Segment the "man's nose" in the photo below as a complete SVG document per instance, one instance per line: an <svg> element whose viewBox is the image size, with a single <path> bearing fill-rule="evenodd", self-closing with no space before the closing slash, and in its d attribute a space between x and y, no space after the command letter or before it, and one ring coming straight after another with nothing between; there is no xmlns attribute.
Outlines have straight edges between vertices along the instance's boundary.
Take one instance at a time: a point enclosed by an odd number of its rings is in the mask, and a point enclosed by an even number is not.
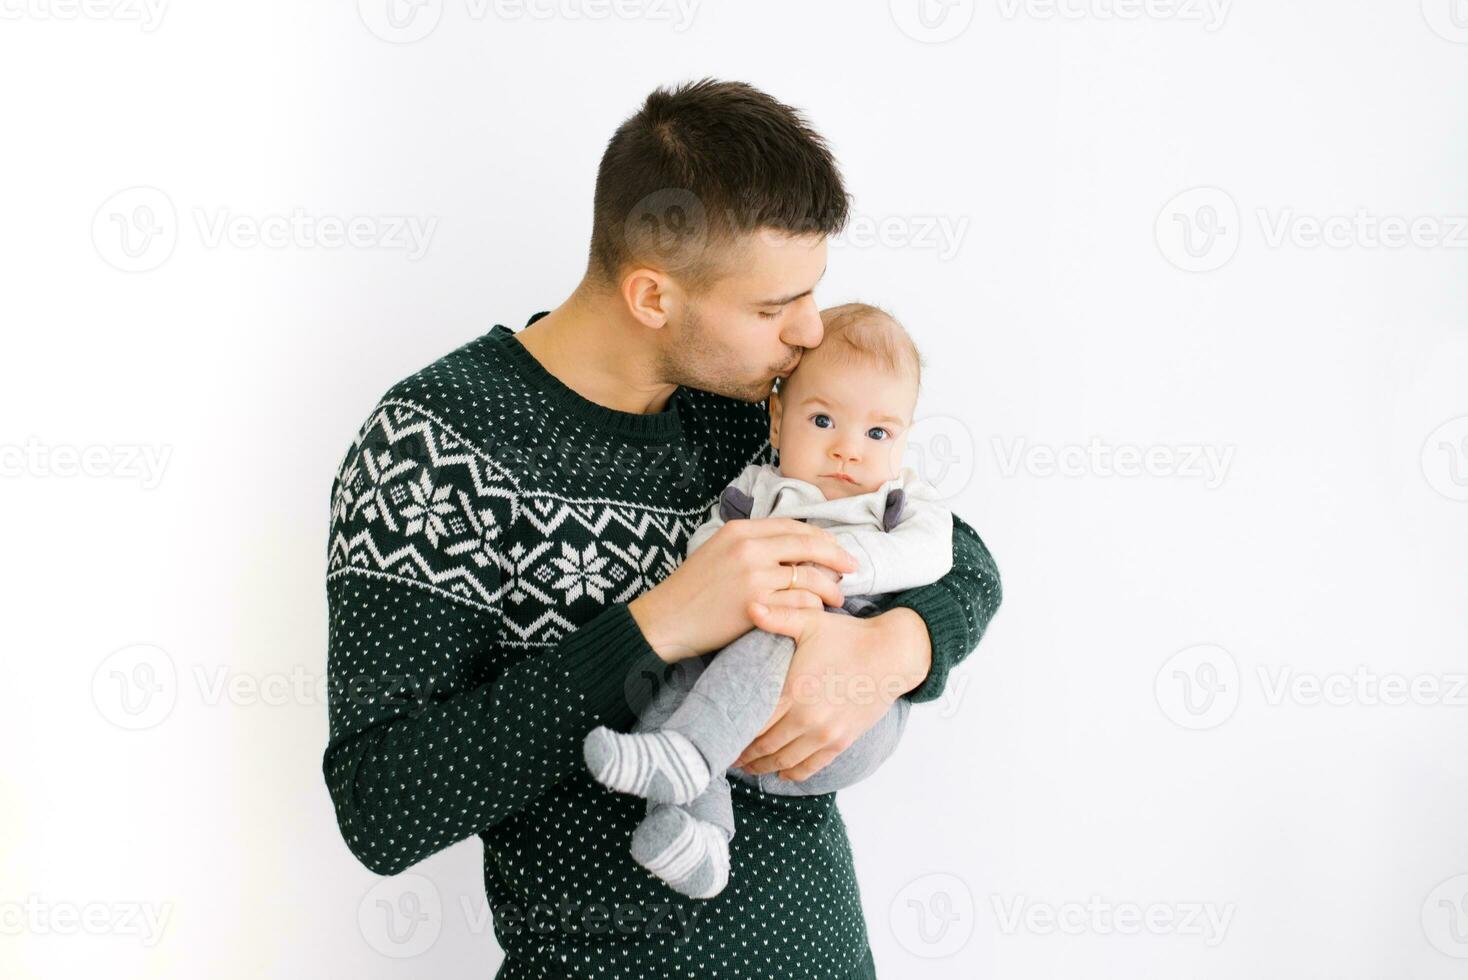
<svg viewBox="0 0 1468 980"><path fill-rule="evenodd" d="M812 348L819 346L823 338L823 325L813 295L807 296L796 302L796 307L781 334L781 340L791 347Z"/></svg>

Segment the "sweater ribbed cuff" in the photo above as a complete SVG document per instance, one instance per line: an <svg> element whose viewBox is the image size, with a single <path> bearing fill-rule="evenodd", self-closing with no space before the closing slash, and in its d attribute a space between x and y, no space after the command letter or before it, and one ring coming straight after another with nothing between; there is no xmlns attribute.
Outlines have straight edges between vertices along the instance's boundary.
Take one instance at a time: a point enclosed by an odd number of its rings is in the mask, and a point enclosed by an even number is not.
<svg viewBox="0 0 1468 980"><path fill-rule="evenodd" d="M586 710L600 723L616 729L629 729L649 695L666 677L673 666L664 661L653 651L625 603L614 603L577 629L540 660L546 669L562 676L567 687L581 695Z"/></svg>
<svg viewBox="0 0 1468 980"><path fill-rule="evenodd" d="M969 629L963 605L943 586L936 584L903 592L888 608L908 607L922 617L928 630L931 649L931 663L929 671L923 682L903 696L911 703L921 703L937 699L943 693L949 672L967 651Z"/></svg>

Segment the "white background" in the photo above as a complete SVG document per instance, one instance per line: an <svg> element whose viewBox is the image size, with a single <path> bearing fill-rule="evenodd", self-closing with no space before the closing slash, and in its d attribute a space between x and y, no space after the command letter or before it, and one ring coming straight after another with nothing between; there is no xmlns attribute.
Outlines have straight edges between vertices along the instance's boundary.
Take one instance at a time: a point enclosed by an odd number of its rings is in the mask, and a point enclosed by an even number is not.
<svg viewBox="0 0 1468 980"><path fill-rule="evenodd" d="M878 969L883 978L1458 978L1468 966L1468 719L1468 419L1467 230L1468 3L1096 0L933 3L752 2L488 5L469 0L406 7L398 30L375 4L0 1L3 161L0 585L6 611L0 797L0 973L7 977L490 977L500 957L485 911L478 842L464 842L381 884L340 841L319 766L326 739L324 570L330 479L359 424L387 386L476 335L558 304L584 269L595 167L608 136L654 86L710 75L747 80L804 111L831 142L856 201L853 232L835 243L818 301L877 301L905 321L929 360L920 413L932 418L954 508L983 534L1004 573L1004 607L942 700L915 710L904 747L876 778L842 794ZM267 246L247 237L298 210L313 221L367 218L364 242L336 246L300 234ZM378 920L410 893L439 908L403 943ZM1154 450L1152 473L1118 475L1116 452ZM402 218L431 230L421 255L391 233ZM1209 474L1188 461L1205 450L1227 463Z"/></svg>

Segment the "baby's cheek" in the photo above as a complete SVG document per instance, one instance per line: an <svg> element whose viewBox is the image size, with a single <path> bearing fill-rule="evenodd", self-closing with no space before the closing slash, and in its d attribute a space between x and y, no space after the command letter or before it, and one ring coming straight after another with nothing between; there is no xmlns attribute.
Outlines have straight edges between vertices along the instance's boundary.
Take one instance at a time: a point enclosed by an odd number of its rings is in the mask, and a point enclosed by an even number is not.
<svg viewBox="0 0 1468 980"><path fill-rule="evenodd" d="M909 436L905 435L887 441L888 446L885 459L886 465L887 479L895 478L900 473L903 459L905 455Z"/></svg>

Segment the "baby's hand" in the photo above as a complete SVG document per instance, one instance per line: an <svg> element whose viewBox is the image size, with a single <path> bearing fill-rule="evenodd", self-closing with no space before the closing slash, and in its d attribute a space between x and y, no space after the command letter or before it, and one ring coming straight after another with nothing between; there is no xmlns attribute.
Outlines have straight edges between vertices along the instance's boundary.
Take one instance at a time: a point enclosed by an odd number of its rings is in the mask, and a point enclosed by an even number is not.
<svg viewBox="0 0 1468 980"><path fill-rule="evenodd" d="M797 578L798 584L797 588L803 590L806 584L812 580L807 576L816 576L828 583L830 587L840 593L840 583L844 576L824 565L806 562L801 564Z"/></svg>

